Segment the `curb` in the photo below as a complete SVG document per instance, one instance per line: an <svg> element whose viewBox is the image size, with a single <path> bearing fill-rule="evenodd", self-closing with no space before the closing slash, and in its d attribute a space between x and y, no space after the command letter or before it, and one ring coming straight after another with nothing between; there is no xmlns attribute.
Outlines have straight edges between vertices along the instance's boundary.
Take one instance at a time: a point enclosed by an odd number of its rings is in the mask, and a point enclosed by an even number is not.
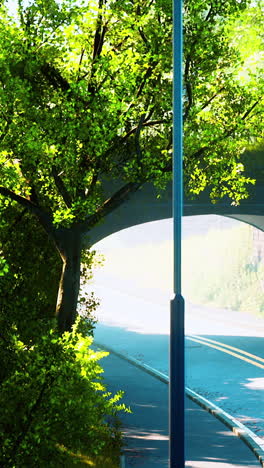
<svg viewBox="0 0 264 468"><path fill-rule="evenodd" d="M186 396L218 419L230 429L237 436L247 445L254 454L261 465L264 468L264 441L232 416L208 400L187 387L185 386Z"/></svg>
<svg viewBox="0 0 264 468"><path fill-rule="evenodd" d="M185 392L187 397L218 419L224 424L249 447L259 461L261 466L264 468L264 441L232 416L202 396L185 386ZM169 384L169 377L165 374L143 363L129 355L125 355L116 351L110 347L94 341L93 344L123 359L158 379L164 383ZM123 464L120 466L123 468Z"/></svg>
<svg viewBox="0 0 264 468"><path fill-rule="evenodd" d="M126 456L122 455L120 457L120 468L125 468L125 457Z"/></svg>

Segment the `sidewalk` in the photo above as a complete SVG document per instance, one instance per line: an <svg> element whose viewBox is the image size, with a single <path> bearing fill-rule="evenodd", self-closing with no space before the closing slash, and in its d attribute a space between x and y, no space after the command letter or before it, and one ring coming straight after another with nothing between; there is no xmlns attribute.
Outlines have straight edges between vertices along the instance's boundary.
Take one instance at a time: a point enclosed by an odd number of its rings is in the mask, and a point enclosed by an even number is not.
<svg viewBox="0 0 264 468"><path fill-rule="evenodd" d="M124 450L125 460L125 468L133 467L137 468L168 467L168 386L159 380L121 358L112 354L102 360L102 365L105 371L104 375L109 391L114 392L121 389L125 391L124 402L131 407L133 414L125 414L121 417L123 425L123 429L126 446ZM219 421L186 397L186 468L247 468L260 467L260 464L248 447Z"/></svg>

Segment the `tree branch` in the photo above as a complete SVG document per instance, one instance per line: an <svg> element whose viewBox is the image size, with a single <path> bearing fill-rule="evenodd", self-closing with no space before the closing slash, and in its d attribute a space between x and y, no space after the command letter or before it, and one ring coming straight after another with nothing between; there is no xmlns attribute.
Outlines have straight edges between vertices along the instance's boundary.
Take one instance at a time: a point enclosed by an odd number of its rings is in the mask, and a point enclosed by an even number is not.
<svg viewBox="0 0 264 468"><path fill-rule="evenodd" d="M33 214L36 215L42 225L48 234L53 234L55 230L54 226L53 226L51 218L38 206L27 199L23 197L4 187L0 186L0 195L4 196L18 203L22 206L23 206L29 211Z"/></svg>
<svg viewBox="0 0 264 468"><path fill-rule="evenodd" d="M159 124L168 123L172 121L170 120L161 119L159 120L152 120L145 122L143 122L141 126L143 127L159 125ZM127 138L137 131L138 127L139 126L136 126L134 127L122 137L121 138L121 142L125 141Z"/></svg>
<svg viewBox="0 0 264 468"><path fill-rule="evenodd" d="M60 89L64 92L70 91L68 94L69 98L74 97L77 103L78 102L82 102L86 108L89 104L89 101L84 98L77 93L75 94L74 90L72 90L69 82L61 75L60 71L53 66L53 65L46 63L40 68L40 70L51 86L52 85L56 90ZM81 81L82 77L77 81Z"/></svg>
<svg viewBox="0 0 264 468"><path fill-rule="evenodd" d="M120 206L124 201L129 199L133 193L135 193L143 184L143 182L130 182L125 185L101 205L101 207L97 210L95 214L89 216L85 222L81 224L81 229L84 234L87 230L93 227L103 218L112 212Z"/></svg>
<svg viewBox="0 0 264 468"><path fill-rule="evenodd" d="M8 226L7 232L2 242L5 243L9 238L10 234L14 229L17 224L21 221L25 214L26 213L28 212L27 208L24 208L19 214L11 225L12 226Z"/></svg>
<svg viewBox="0 0 264 468"><path fill-rule="evenodd" d="M107 29L107 24L105 24L102 28L101 32L99 33L98 34L97 40L94 47L93 61L94 61L100 57L102 50L104 39Z"/></svg>
<svg viewBox="0 0 264 468"><path fill-rule="evenodd" d="M157 61L153 61L149 66L140 84L136 93L136 99L141 95L145 85L146 85L147 80L151 75L154 69L158 64L158 62ZM123 115L128 114L130 110L134 107L135 107L136 103L135 101L131 101L129 105L125 112L124 111ZM159 74L159 79L161 75L162 74Z"/></svg>
<svg viewBox="0 0 264 468"><path fill-rule="evenodd" d="M184 76L184 81L187 93L188 102L183 118L184 123L188 117L191 107L193 103L192 93L192 89L191 84L189 79L189 75L191 63L191 56L189 53L186 58Z"/></svg>
<svg viewBox="0 0 264 468"><path fill-rule="evenodd" d="M40 209L37 206L27 199L2 186L0 186L0 195L2 195L11 199L14 201L18 202L21 205L25 207L30 211L35 214L39 214Z"/></svg>
<svg viewBox="0 0 264 468"><path fill-rule="evenodd" d="M52 385L55 380L55 377L53 377L49 378L49 382L47 382L47 376L41 388L38 396L34 404L30 410L28 415L27 420L24 426L23 432L20 433L16 440L14 444L14 448L13 449L15 458L17 457L16 456L20 446L27 434L30 429L34 419L35 414L38 410L42 402L44 395L45 391Z"/></svg>
<svg viewBox="0 0 264 468"><path fill-rule="evenodd" d="M148 6L148 8L150 8L154 2L154 0L151 0Z"/></svg>
<svg viewBox="0 0 264 468"><path fill-rule="evenodd" d="M116 70L118 71L111 75L110 75L107 74L103 79L101 83L97 86L97 91L99 91L104 83L109 77L109 75L111 79L112 81L117 74L118 76L119 70ZM112 51L113 51L117 52L118 50L124 43L129 37L130 36L126 36L120 43L113 47L112 48L109 52L108 50L108 54ZM78 78L77 82L79 82L86 78L91 72L91 70L88 71Z"/></svg>
<svg viewBox="0 0 264 468"><path fill-rule="evenodd" d="M210 149L212 145L216 145L215 144L232 135L237 128L235 125L232 129L228 130L221 135L220 137L216 138L209 143L209 145L207 145L201 148L197 151L191 155L191 158L196 158L202 155L206 150ZM250 114L260 101L261 100L257 100L243 115L240 119L245 120Z"/></svg>
<svg viewBox="0 0 264 468"><path fill-rule="evenodd" d="M256 101L244 114L242 118L242 120L245 120L255 107L259 104L260 100L260 99Z"/></svg>
<svg viewBox="0 0 264 468"><path fill-rule="evenodd" d="M135 126L125 135L122 137L120 136L116 137L116 140L114 144L109 148L100 156L100 160L102 160L112 152L118 149L120 144L124 143L126 139L137 131L138 126ZM171 122L170 118L169 120L159 119L161 120L154 120L146 122L143 122L142 127L153 126L165 123L167 123ZM98 178L98 174L94 177Z"/></svg>
<svg viewBox="0 0 264 468"><path fill-rule="evenodd" d="M138 89L136 94L136 98L138 98L141 94L147 81L147 80L151 75L155 67L156 67L158 63L156 60L154 63L149 66Z"/></svg>
<svg viewBox="0 0 264 468"><path fill-rule="evenodd" d="M101 11L104 1L105 0L100 0L98 1L98 5L99 15L98 13L96 28L94 37L93 54L93 61L95 60L98 55L100 55L101 36L102 22L102 15Z"/></svg>
<svg viewBox="0 0 264 468"><path fill-rule="evenodd" d="M191 108L193 104L192 92L192 88L190 83L188 80L185 84L186 90L187 91L188 103L186 107L185 112L183 117L183 121L184 123L187 119Z"/></svg>
<svg viewBox="0 0 264 468"><path fill-rule="evenodd" d="M22 0L18 0L18 12L20 19L21 24L24 29L25 22L23 12L24 14Z"/></svg>
<svg viewBox="0 0 264 468"><path fill-rule="evenodd" d="M153 105L154 99L154 97L151 103L152 107L149 112L146 116L145 120L146 124L152 116L155 110L155 105Z"/></svg>
<svg viewBox="0 0 264 468"><path fill-rule="evenodd" d="M106 22L103 26L102 8L105 0L98 0L98 8L99 12L98 14L95 33L94 37L93 52L91 69L90 78L88 86L88 91L93 97L95 93L95 86L93 82L95 71L95 65L99 58L101 54L103 46L105 34L106 34L108 22Z"/></svg>
<svg viewBox="0 0 264 468"><path fill-rule="evenodd" d="M149 50L149 43L147 39L143 30L143 28L139 27L138 26L138 30L143 41Z"/></svg>
<svg viewBox="0 0 264 468"><path fill-rule="evenodd" d="M206 108L213 100L214 99L224 90L224 87L223 87L219 89L217 93L216 93L209 99L203 104L200 110L202 110Z"/></svg>
<svg viewBox="0 0 264 468"><path fill-rule="evenodd" d="M70 85L68 82L54 66L48 63L43 64L40 69L43 74L52 86L56 89L60 88L64 92L69 90L70 89Z"/></svg>
<svg viewBox="0 0 264 468"><path fill-rule="evenodd" d="M143 124L146 114L143 114L141 117L135 133L135 146L137 155L137 159L139 167L143 167L142 166L141 158L142 154L140 143L140 134Z"/></svg>
<svg viewBox="0 0 264 468"><path fill-rule="evenodd" d="M80 80L79 81L80 70L81 66L85 50L84 47L81 52L81 54L79 62L78 70L77 75L77 80L76 78L77 84Z"/></svg>
<svg viewBox="0 0 264 468"><path fill-rule="evenodd" d="M90 184L88 191L87 189L86 197L92 193L98 179L99 174L98 172L98 168L96 168L93 175L92 180Z"/></svg>
<svg viewBox="0 0 264 468"><path fill-rule="evenodd" d="M88 92L93 96L95 95L95 91L96 91L95 85L93 82L95 71L95 65L100 57L103 46L104 38L105 34L107 30L107 25L104 25L101 32L99 33L98 31L98 35L99 36L95 37L95 42L93 55L93 59L91 67L91 71L90 78L88 86Z"/></svg>
<svg viewBox="0 0 264 468"><path fill-rule="evenodd" d="M207 15L205 19L205 21L208 21L213 11L213 7L211 3L210 8Z"/></svg>
<svg viewBox="0 0 264 468"><path fill-rule="evenodd" d="M102 87L109 77L109 76L107 73L106 76L105 76L97 87L97 92L99 92L99 91ZM112 81L114 77L112 76L110 76L111 80ZM116 72L115 75L118 75L118 72Z"/></svg>
<svg viewBox="0 0 264 468"><path fill-rule="evenodd" d="M5 128L3 132L0 136L0 141L1 143L7 134L8 132L8 130L12 121L10 120L6 120L7 124L6 122Z"/></svg>
<svg viewBox="0 0 264 468"><path fill-rule="evenodd" d="M52 168L52 174L55 183L60 195L61 195L67 207L70 208L72 204L72 201L70 196L67 190L63 181L59 175L58 174L57 168L53 165Z"/></svg>

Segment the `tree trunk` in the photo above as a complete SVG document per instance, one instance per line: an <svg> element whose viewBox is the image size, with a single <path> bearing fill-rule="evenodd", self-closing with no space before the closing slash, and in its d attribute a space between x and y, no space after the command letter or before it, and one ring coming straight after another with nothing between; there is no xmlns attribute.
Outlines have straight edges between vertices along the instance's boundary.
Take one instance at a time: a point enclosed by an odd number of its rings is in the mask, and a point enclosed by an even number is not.
<svg viewBox="0 0 264 468"><path fill-rule="evenodd" d="M56 311L56 315L58 322L58 327L61 332L67 331L71 331L72 325L74 324L77 314L77 303L80 285L81 248L81 234L75 230L67 229L69 230L63 230L56 243L58 249L63 262L61 276L58 293Z"/></svg>

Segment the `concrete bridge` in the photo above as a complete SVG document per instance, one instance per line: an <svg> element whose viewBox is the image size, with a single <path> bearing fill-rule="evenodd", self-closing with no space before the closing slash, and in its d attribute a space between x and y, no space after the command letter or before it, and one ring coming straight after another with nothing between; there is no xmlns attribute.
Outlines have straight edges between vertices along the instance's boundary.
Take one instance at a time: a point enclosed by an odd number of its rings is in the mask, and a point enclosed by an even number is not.
<svg viewBox="0 0 264 468"><path fill-rule="evenodd" d="M231 201L227 198L216 204L211 203L208 190L205 191L194 200L188 200L185 196L183 211L183 216L205 215L214 214L229 217L249 224L263 231L264 231L264 149L245 153L242 161L245 166L245 175L256 179L256 184L249 187L249 197L238 206L231 205ZM100 225L94 228L91 233L87 233L87 240L90 246L110 235L123 229L131 227L135 225L153 221L160 220L172 217L172 184L168 185L161 198L157 199L157 190L150 184L146 184L141 189L132 196L130 200L125 203L105 218L104 222ZM117 183L109 183L105 185L106 192L110 195L120 188L121 185Z"/></svg>

